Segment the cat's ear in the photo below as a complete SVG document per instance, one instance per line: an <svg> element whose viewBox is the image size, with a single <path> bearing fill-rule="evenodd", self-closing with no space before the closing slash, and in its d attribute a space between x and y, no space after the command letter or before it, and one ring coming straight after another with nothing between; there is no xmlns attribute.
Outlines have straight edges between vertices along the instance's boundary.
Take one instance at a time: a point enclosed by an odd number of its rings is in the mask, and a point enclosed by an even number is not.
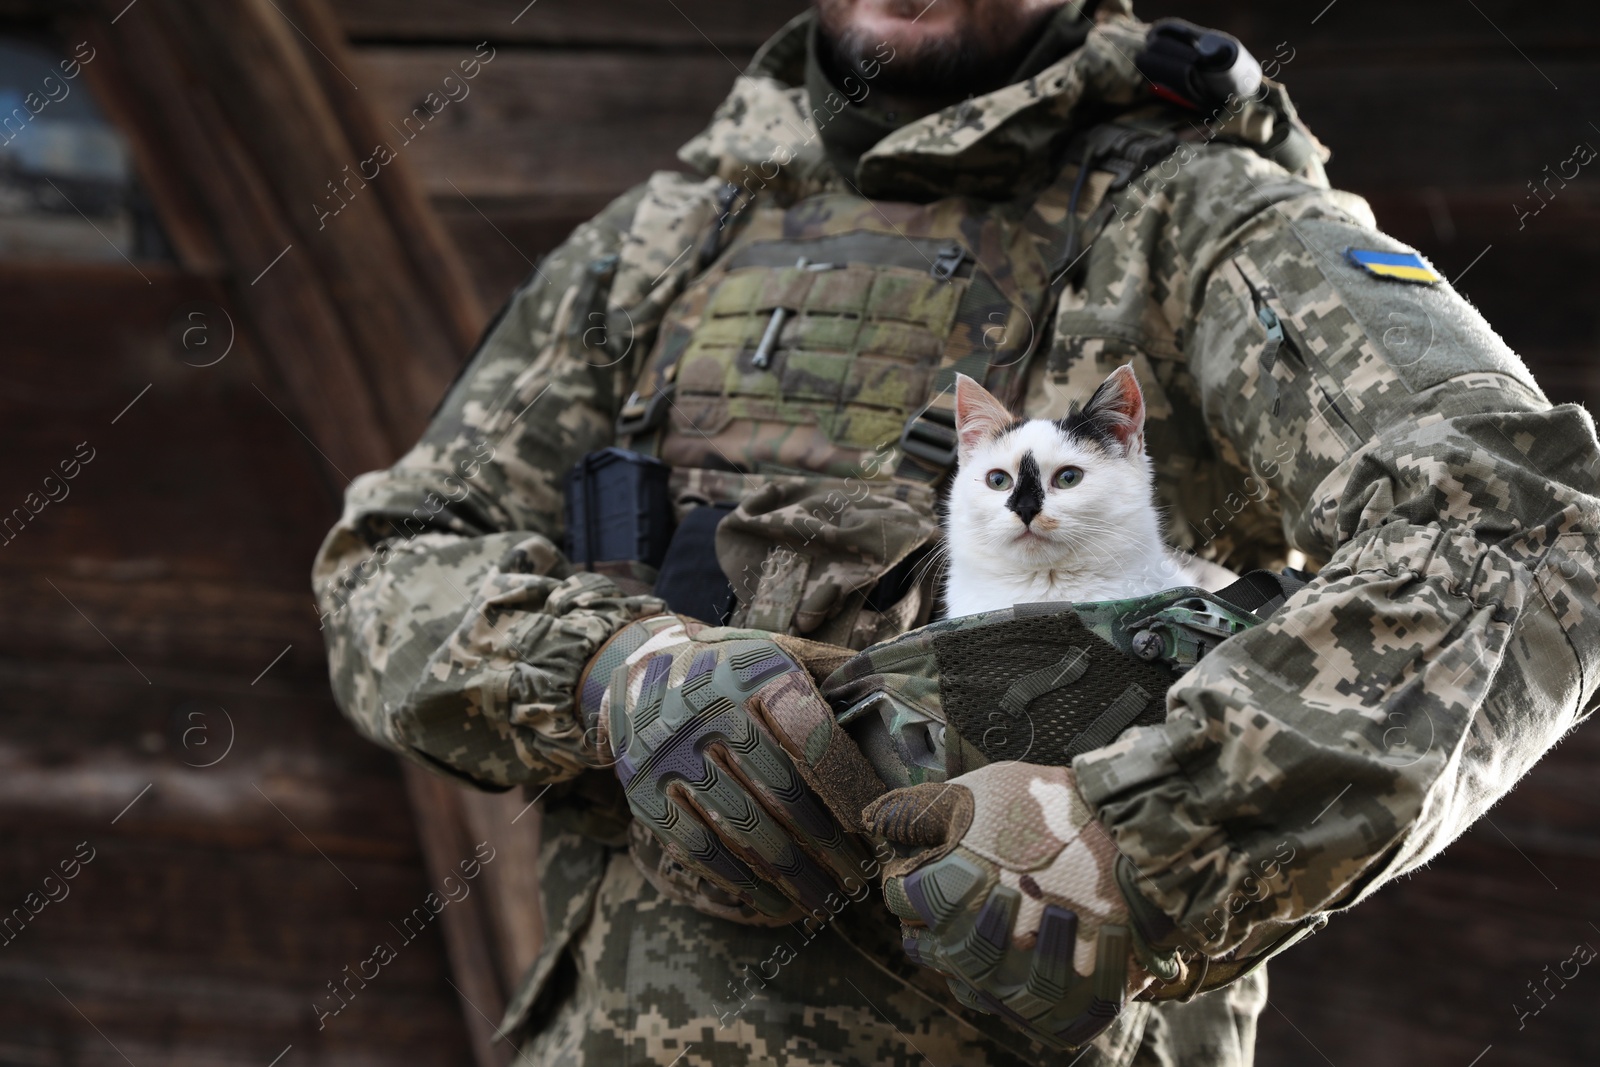
<svg viewBox="0 0 1600 1067"><path fill-rule="evenodd" d="M955 412L960 454L965 455L985 439L999 434L1015 420L1006 407L980 384L969 376L957 373L955 388Z"/></svg>
<svg viewBox="0 0 1600 1067"><path fill-rule="evenodd" d="M1103 442L1115 442L1124 456L1144 451L1143 432L1145 420L1144 397L1130 363L1114 370L1098 388L1081 412L1082 422L1091 435Z"/></svg>

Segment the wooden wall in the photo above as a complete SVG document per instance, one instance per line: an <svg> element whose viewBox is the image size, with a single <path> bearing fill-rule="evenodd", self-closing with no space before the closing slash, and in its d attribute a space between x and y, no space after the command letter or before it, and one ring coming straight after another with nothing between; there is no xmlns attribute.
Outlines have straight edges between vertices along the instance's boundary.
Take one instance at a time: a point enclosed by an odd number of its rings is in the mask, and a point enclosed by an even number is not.
<svg viewBox="0 0 1600 1067"><path fill-rule="evenodd" d="M279 1067L316 1063L461 1064L468 1043L437 927L405 946L388 924L410 913L431 890L396 761L354 734L333 705L307 579L310 558L332 518L333 473L283 412L288 401L246 336L217 365L172 343L173 318L197 302L210 307L211 353L222 352L225 312L242 321L220 280L168 264L0 267L0 318L5 332L0 411L7 438L0 496L6 514L37 492L62 461L89 454L59 502L48 504L0 548L0 702L0 917L60 888L58 866L78 854L94 857L29 923L0 937L0 1064L263 1066L293 1045ZM319 1033L311 1004L386 939L399 956Z"/></svg>
<svg viewBox="0 0 1600 1067"><path fill-rule="evenodd" d="M4 27L36 27L95 50L72 91L92 94L126 138L173 250L170 260L0 263L0 408L7 440L0 476L0 701L0 1064L457 1064L469 1059L473 1027L453 986L444 932L482 893L407 934L398 929L436 888L397 761L354 734L333 705L307 572L347 478L396 454L373 410L380 405L396 436L413 436L482 322L449 319L450 273L427 240L433 217L420 199L403 227L404 186L391 181L320 239L303 185L335 176L346 128L299 53L338 52L343 36L302 46L318 8L295 0L186 6L183 0L46 5L4 0ZM380 388L353 357L377 354ZM396 952L375 975L370 962L380 942Z"/></svg>
<svg viewBox="0 0 1600 1067"><path fill-rule="evenodd" d="M1520 230L1514 204L1531 205L1526 184L1569 157L1578 141L1600 146L1600 20L1576 0L1534 6L1505 1L1165 2L1139 5L1142 18L1176 15L1236 32L1259 56L1294 55L1280 74L1310 125L1335 152L1330 172L1336 184L1369 197L1384 228L1421 249L1485 312L1558 400L1599 401L1600 169L1587 169ZM566 231L652 169L675 166L674 149L700 128L756 45L801 5L790 2L584 0L488 0L442 5L426 0L334 0L379 111L397 118L480 40L498 49L469 97L407 148L420 179L468 260L485 305L493 307ZM1600 1025L1591 1020L1600 977L1586 973L1520 1029L1513 1004L1532 1006L1525 983L1556 967L1580 941L1600 942L1600 829L1588 784L1600 769L1600 742L1591 729L1570 737L1511 797L1426 872L1390 888L1276 965L1261 1041L1262 1064L1408 1064L1564 1064L1600 1061Z"/></svg>

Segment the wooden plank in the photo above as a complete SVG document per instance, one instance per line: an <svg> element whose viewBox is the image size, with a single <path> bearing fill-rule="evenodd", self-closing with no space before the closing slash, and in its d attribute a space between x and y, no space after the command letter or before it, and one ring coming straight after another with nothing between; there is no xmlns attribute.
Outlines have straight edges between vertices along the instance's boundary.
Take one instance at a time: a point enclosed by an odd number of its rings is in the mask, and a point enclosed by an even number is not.
<svg viewBox="0 0 1600 1067"><path fill-rule="evenodd" d="M470 203L453 193L433 200L435 210L463 252L485 307L500 308L514 290L529 277L540 258L561 243L575 227L598 213L620 190L602 189L586 197L556 197Z"/></svg>
<svg viewBox="0 0 1600 1067"><path fill-rule="evenodd" d="M1136 5L1137 16L1148 21L1177 16L1200 25L1220 28L1241 38L1257 57L1272 57L1280 40L1296 49L1292 66L1335 65L1349 69L1378 57L1387 62L1406 60L1423 67L1445 59L1508 57L1517 61L1517 48L1539 60L1564 55L1570 58L1600 43L1600 31L1591 6L1579 0L1553 0L1535 7L1515 0L1474 0L1473 7L1431 3L1397 4L1374 0L1309 0L1305 3L1239 3L1234 0L1141 0Z"/></svg>
<svg viewBox="0 0 1600 1067"><path fill-rule="evenodd" d="M1359 190L1401 190L1435 186L1446 190L1480 186L1504 186L1509 195L1527 195L1526 183L1541 179L1544 166L1559 167L1581 140L1600 147L1600 134L1591 124L1584 103L1600 94L1600 64L1551 61L1540 65L1562 88L1556 93L1533 69L1513 56L1509 61L1426 67L1405 64L1372 68L1356 78L1343 69L1303 69L1285 73L1285 81L1306 122L1335 153L1328 171L1334 183ZM1472 132L1514 130L1517 136L1480 140ZM1600 185L1592 163L1574 183Z"/></svg>
<svg viewBox="0 0 1600 1067"><path fill-rule="evenodd" d="M8 907L39 887L41 879L86 840L94 851L61 900L44 908L0 955L0 1059L7 1063L233 1064L263 1067L292 1044L299 1062L357 1062L365 1064L459 1064L462 1036L443 978L445 957L431 928L407 944L388 926L422 904L427 890L412 856L406 862L363 865L355 891L318 854L232 848L208 856L162 842L116 836L101 824L34 830L22 843L12 838L0 860L0 890ZM347 1007L318 1027L313 1003L338 1006L326 983L340 984L384 941L395 942L396 958L363 988L353 981ZM386 798L398 807L405 803L392 778Z"/></svg>
<svg viewBox="0 0 1600 1067"><path fill-rule="evenodd" d="M427 194L436 198L591 197L596 189L624 189L659 168L678 169L676 149L700 129L731 86L737 70L718 54L635 55L613 52L568 54L502 49L471 84L471 93L426 125L414 120L418 133L395 133L389 142L415 169ZM466 53L459 48L379 47L359 49L365 89L388 126L398 129L427 91L436 87Z"/></svg>
<svg viewBox="0 0 1600 1067"><path fill-rule="evenodd" d="M1559 860L1534 852L1530 857L1562 887L1558 892L1492 829L1480 825L1424 872L1386 889L1271 965L1272 1004L1263 1017L1258 1062L1265 1064L1358 1063L1372 1067L1397 1067L1418 1063L1468 1063L1493 1044L1492 1062L1514 1064L1567 1064L1595 1062L1600 1053L1600 1036L1591 1023L1597 976L1584 967L1572 985L1520 1029L1515 1005L1532 1006L1526 982L1541 980L1583 941L1600 949L1600 938L1588 920L1600 903L1591 888L1600 876L1600 860Z"/></svg>
<svg viewBox="0 0 1600 1067"><path fill-rule="evenodd" d="M130 325L119 340L98 348L35 348L32 340L9 349L0 412L10 428L9 460L0 476L0 569L43 596L38 608L71 610L44 581L97 583L112 602L121 596L151 609L167 603L182 617L199 609L182 607L185 583L194 582L196 603L214 604L235 586L263 591L263 621L242 625L267 640L288 631L316 642L316 618L304 580L309 560L336 511L324 488L324 471L335 487L344 483L255 386L244 339L226 361L212 369L184 366L166 348L166 330L153 336ZM97 320L103 327L82 332L86 338L114 331L119 320L80 315L51 321L62 335L78 336L77 324ZM71 481L61 481L60 463L88 457ZM260 653L217 649L232 663ZM15 336L30 338L34 331L11 317ZM155 311L170 315L171 309L153 301ZM0 298L0 313L15 306Z"/></svg>
<svg viewBox="0 0 1600 1067"><path fill-rule="evenodd" d="M123 664L134 684L147 677L158 682L172 670L230 674L246 682L266 668L291 641L295 645L273 669L306 670L320 658L320 641L308 594L283 588L241 586L236 580L212 581L144 579L117 581L72 576L59 566L40 574L5 574L4 583L13 608L0 626L0 644L17 656L64 656L83 663Z"/></svg>
<svg viewBox="0 0 1600 1067"><path fill-rule="evenodd" d="M801 0L679 0L673 5L654 0L455 0L446 5L420 0L333 0L332 6L348 36L365 41L495 41L549 44L740 49L748 53L806 6Z"/></svg>
<svg viewBox="0 0 1600 1067"><path fill-rule="evenodd" d="M356 736L321 687L325 666L284 678L275 673L252 685L252 677L167 669L148 686L110 664L6 660L0 660L0 676L15 710L7 726L6 774L0 776L0 827L19 832L31 826L116 825L115 834L216 849L273 850L315 856L317 847L342 864L418 863L420 857L405 808L396 804L397 778L391 758ZM70 717L52 713L59 706L73 709Z"/></svg>
<svg viewBox="0 0 1600 1067"><path fill-rule="evenodd" d="M408 162L398 160L383 167L383 181L371 180L371 188L391 217L393 233L408 254L414 272L438 302L453 332L458 351L469 350L484 325L485 317L464 262L425 199ZM326 63L310 65L320 77L323 93L343 126L350 143L360 149L368 149L389 136L366 101L351 86L341 71L354 65L343 31L329 7L320 0L287 0L296 28Z"/></svg>

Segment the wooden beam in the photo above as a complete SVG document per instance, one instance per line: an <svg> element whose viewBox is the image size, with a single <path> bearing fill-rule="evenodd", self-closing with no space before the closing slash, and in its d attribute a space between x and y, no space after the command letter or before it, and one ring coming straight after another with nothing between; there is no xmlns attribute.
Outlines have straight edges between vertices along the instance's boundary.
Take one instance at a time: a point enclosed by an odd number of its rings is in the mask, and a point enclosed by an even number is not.
<svg viewBox="0 0 1600 1067"><path fill-rule="evenodd" d="M471 84L471 94L449 107L402 150L429 196L460 202L465 195L481 206L496 197L535 195L577 197L602 189L626 189L657 169L684 169L675 156L679 147L702 128L734 83L737 68L718 54L642 55L610 51L559 53L502 47ZM397 122L470 51L459 47L363 47L357 51L364 69L363 94L371 97L373 106Z"/></svg>
<svg viewBox="0 0 1600 1067"><path fill-rule="evenodd" d="M395 233L407 253L413 273L435 294L462 353L471 350L487 320L462 258L435 213L430 210L409 160L384 166L383 179L370 184L391 217ZM352 91L338 71L349 69L354 77L366 80L361 63L347 46L345 36L329 8L320 0L285 0L285 9L293 12L296 26L327 63L312 66L350 141L358 150L363 149L362 160L369 158L377 145L392 141L393 135L367 99Z"/></svg>
<svg viewBox="0 0 1600 1067"><path fill-rule="evenodd" d="M494 1034L509 998L510 984L503 979L504 970L498 957L499 943L486 893L479 891L444 909L439 918L454 978L453 985L462 1002L464 1019L472 1042L476 1067L506 1067L517 1051L508 1039L495 1040ZM406 786L433 884L438 885L446 876L459 876L457 863L473 857L476 843L467 814L468 798L461 787L438 775L407 765ZM492 870L500 858L499 854L486 870ZM523 906L536 907L535 901L526 901ZM493 888L487 881L478 888Z"/></svg>
<svg viewBox="0 0 1600 1067"><path fill-rule="evenodd" d="M378 40L482 41L580 45L754 49L782 24L805 8L804 0L678 0L671 4L658 0L538 0L537 5L520 0L454 0L446 5L431 0L333 0L332 7L351 38Z"/></svg>
<svg viewBox="0 0 1600 1067"><path fill-rule="evenodd" d="M189 70L186 52L166 31L161 0L143 0L112 27L107 16L68 24L75 40L86 37L107 59L116 54L139 56L141 62L95 69L104 92L121 93L133 102L128 109L148 117L132 131L150 141L152 153L187 162L181 172L145 174L146 181L172 180L174 185L160 196L194 202L213 230L229 271L243 326L259 339L269 363L293 398L302 427L338 474L337 486L356 473L391 462L396 447L383 429L361 366L334 302L308 256L288 256L298 235L283 217L267 182L255 167L240 130L228 122L214 98L221 88L208 85Z"/></svg>

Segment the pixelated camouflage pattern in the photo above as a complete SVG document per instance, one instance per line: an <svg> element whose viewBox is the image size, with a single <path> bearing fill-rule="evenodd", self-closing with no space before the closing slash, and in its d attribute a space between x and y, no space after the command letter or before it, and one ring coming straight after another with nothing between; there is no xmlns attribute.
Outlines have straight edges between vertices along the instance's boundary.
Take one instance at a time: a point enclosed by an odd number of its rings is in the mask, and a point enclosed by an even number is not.
<svg viewBox="0 0 1600 1067"><path fill-rule="evenodd" d="M1252 972L1223 989L1183 1002L1162 1003L1157 1010L1151 1011L1139 1046L1129 1067L1189 1067L1196 1064L1243 1067L1254 1062L1257 1020L1266 1007L1267 977L1265 969Z"/></svg>
<svg viewBox="0 0 1600 1067"><path fill-rule="evenodd" d="M937 1006L928 992L860 954L854 930L882 928L892 932L886 949L898 953L898 923L874 891L856 900L842 899L832 921L771 928L739 926L695 912L661 896L622 852L613 854L594 899L592 918L571 942L531 1008L518 1063L722 1067L774 1064L784 1067L912 1067L924 1063L1027 1067L1067 1061L994 1017L953 1015ZM1076 1067L1106 1067L1130 1062L1153 1008L1135 1003L1083 1053ZM913 968L943 987L943 979L926 969Z"/></svg>
<svg viewBox="0 0 1600 1067"><path fill-rule="evenodd" d="M1079 785L1161 909L1214 953L1245 943L1272 921L1346 906L1438 853L1594 706L1600 659L1597 520L1600 448L1581 408L1549 405L1477 313L1447 284L1421 289L1352 273L1344 248L1393 249L1360 199L1327 189L1316 166L1295 177L1256 152L1218 137L1115 196L1116 215L1085 257L1082 284L1064 293L1022 401L1027 415L1057 417L1116 366L1131 359L1147 399L1147 438L1172 541L1241 570L1302 551L1320 574L1267 624L1229 641L1171 689L1167 724L1140 729L1074 763ZM391 469L359 478L316 563L316 590L338 703L364 733L413 759L488 787L556 780L591 764L571 693L589 653L625 623L658 608L560 560L561 479L576 457L605 444L668 306L704 265L696 251L715 235L720 181L657 175L577 231L514 297L419 445ZM848 979L942 1062L1033 1062L972 1018L954 1023L927 1005L915 970L813 945L781 973L797 982L780 1006L775 982L744 1010L737 1044L716 1043L716 1008L699 997L712 960L754 964L768 958L766 935L665 903L620 856L612 858L598 907L574 940L582 983L548 979L536 1050L572 1049L574 1061L668 1063L696 1038L712 1045L698 1062L912 1062L876 1011L844 992ZM858 177L944 196L1017 181L1019 152L1050 138L1078 112L1056 106L995 107L973 100L983 137L954 134L955 113L910 126L874 149ZM1260 981L1123 1019L1196 1020L1201 1032L1152 1023L1138 1062L1173 1062L1172 1042L1238 1050ZM726 107L686 156L723 178L764 167L776 135L742 136L767 121L751 95ZM1136 90L1101 85L1123 60L1104 48L1126 8L1100 4L1103 34L1064 62L1086 105ZM848 188L820 165L784 169L786 196ZM1264 373L1263 304L1283 322L1288 342ZM1127 1062L1139 1034L1121 1031L1104 1062ZM593 265L615 255L608 293L595 295ZM592 881L572 890L579 915L596 899Z"/></svg>
<svg viewBox="0 0 1600 1067"><path fill-rule="evenodd" d="M893 616L863 609L878 579L938 535L934 492L930 487L899 483L888 491L869 492L865 481L852 479L818 480L791 477L774 479L748 493L716 529L717 557L741 602L734 624L799 635L848 648L865 648L890 629L897 634L931 605L931 597L920 587L899 603Z"/></svg>
<svg viewBox="0 0 1600 1067"><path fill-rule="evenodd" d="M665 609L654 597L624 595L608 578L575 572L559 552L566 472L579 457L611 442L617 407L652 339L667 294L676 292L695 261L680 250L715 220L717 184L663 174L618 200L545 259L503 310L420 441L390 469L358 477L347 492L344 516L325 541L312 574L336 698L362 732L416 761L491 788L571 778L598 758L573 706L574 680L595 650L623 624ZM616 256L609 300L598 321L574 310L592 265Z"/></svg>
<svg viewBox="0 0 1600 1067"><path fill-rule="evenodd" d="M848 940L852 929L888 927L898 939L898 921L874 894L843 905L834 923L765 929L721 922L665 899L621 852L577 834L546 830L541 844L540 885L546 934L541 953L507 1012L510 1035L525 1039L517 1063L672 1064L744 1067L752 1063L854 1065L989 1064L1010 1067L1060 1061L1050 1053L1007 1051L973 1027L932 1006L916 983L906 985L860 957ZM1245 1067L1253 1058L1255 1019L1264 1007L1265 973L1257 971L1224 990L1180 1004L1131 1003L1077 1063L1099 1067L1131 1063L1137 1067Z"/></svg>
<svg viewBox="0 0 1600 1067"><path fill-rule="evenodd" d="M596 899L595 889L616 849L590 836L560 827L547 816L540 824L538 884L542 937L538 954L510 996L505 1014L508 1029L513 1029L528 1016L562 961L573 938L588 925Z"/></svg>

